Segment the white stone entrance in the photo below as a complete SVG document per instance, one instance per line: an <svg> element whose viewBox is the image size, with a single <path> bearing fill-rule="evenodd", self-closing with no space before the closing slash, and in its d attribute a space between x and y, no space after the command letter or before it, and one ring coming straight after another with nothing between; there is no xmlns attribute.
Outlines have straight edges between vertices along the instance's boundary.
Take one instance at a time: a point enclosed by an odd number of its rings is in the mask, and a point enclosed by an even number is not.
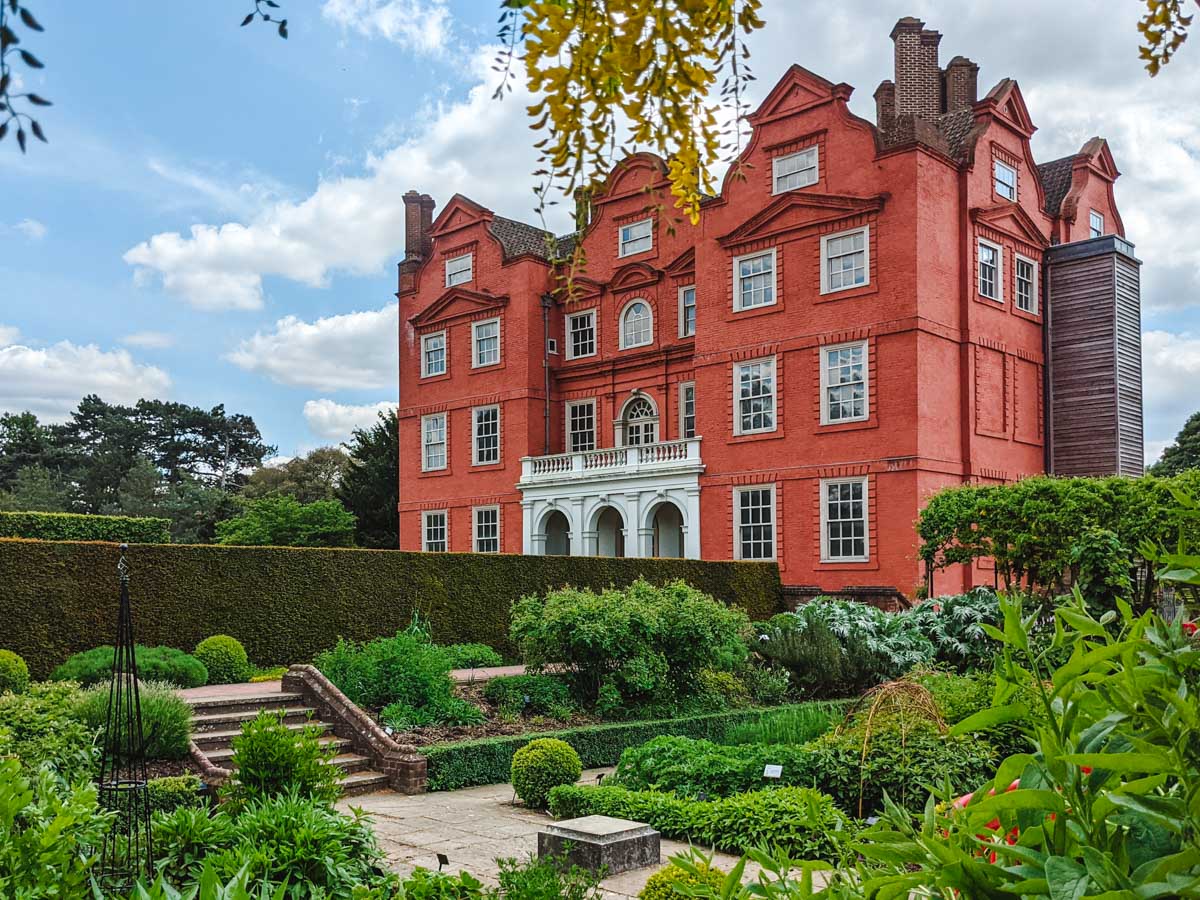
<svg viewBox="0 0 1200 900"><path fill-rule="evenodd" d="M699 438L522 459L523 473L518 487L523 493L523 553L541 555L568 552L572 555L645 557L658 556L700 558L699 474L703 471Z"/></svg>

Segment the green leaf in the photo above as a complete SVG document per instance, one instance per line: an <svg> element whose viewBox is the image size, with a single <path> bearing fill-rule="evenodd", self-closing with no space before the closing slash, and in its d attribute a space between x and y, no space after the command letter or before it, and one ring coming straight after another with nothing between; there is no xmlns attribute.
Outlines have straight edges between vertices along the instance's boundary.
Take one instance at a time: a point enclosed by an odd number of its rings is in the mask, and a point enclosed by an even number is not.
<svg viewBox="0 0 1200 900"><path fill-rule="evenodd" d="M1087 870L1073 860L1060 856L1051 856L1045 860L1045 873L1051 900L1079 900L1087 892L1089 881Z"/></svg>
<svg viewBox="0 0 1200 900"><path fill-rule="evenodd" d="M987 730L993 728L998 725L1028 717L1029 712L1027 707L1023 704L1018 703L999 707L991 707L971 715L954 725L950 730L950 735L954 736Z"/></svg>
<svg viewBox="0 0 1200 900"><path fill-rule="evenodd" d="M1117 753L1082 753L1068 754L1062 757L1066 762L1076 765L1119 772L1153 773L1170 769L1172 765L1170 760L1166 755L1155 753L1119 752Z"/></svg>

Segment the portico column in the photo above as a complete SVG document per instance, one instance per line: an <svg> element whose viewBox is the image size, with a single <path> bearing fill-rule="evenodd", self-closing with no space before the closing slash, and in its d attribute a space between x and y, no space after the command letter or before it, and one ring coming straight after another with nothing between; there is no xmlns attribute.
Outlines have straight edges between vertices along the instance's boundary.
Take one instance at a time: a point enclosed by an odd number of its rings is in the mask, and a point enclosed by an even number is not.
<svg viewBox="0 0 1200 900"><path fill-rule="evenodd" d="M625 556L635 558L641 558L649 555L643 543L641 523L641 492L630 492L625 495L626 504L624 529L625 533Z"/></svg>
<svg viewBox="0 0 1200 900"><path fill-rule="evenodd" d="M523 500L521 504L522 510L522 553L526 555L537 554L544 554L544 535L542 548L535 549L533 502Z"/></svg>
<svg viewBox="0 0 1200 900"><path fill-rule="evenodd" d="M701 536L700 527L701 523L700 506L700 488L697 486L685 488L686 502L686 522L684 528L684 557L691 559L701 559Z"/></svg>
<svg viewBox="0 0 1200 900"><path fill-rule="evenodd" d="M584 497L571 498L571 512L569 516L569 541L570 545L569 549L570 555L575 556L589 555L586 548L583 515Z"/></svg>

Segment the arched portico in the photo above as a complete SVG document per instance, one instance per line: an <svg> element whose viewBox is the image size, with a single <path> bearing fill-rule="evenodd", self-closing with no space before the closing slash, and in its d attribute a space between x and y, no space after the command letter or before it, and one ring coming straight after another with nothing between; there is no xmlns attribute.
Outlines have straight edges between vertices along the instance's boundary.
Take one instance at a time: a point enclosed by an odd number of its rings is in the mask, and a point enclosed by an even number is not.
<svg viewBox="0 0 1200 900"><path fill-rule="evenodd" d="M645 555L653 557L668 558L681 558L685 556L685 517L682 509L671 500L664 500L649 506L643 531L649 545Z"/></svg>

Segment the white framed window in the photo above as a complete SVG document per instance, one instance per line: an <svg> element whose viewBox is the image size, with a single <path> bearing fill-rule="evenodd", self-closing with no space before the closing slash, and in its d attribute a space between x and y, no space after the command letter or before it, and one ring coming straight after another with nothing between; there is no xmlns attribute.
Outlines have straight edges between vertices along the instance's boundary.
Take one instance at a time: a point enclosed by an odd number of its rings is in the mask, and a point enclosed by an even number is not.
<svg viewBox="0 0 1200 900"><path fill-rule="evenodd" d="M595 400L585 400L567 402L567 425L568 437L567 444L569 452L583 452L595 449L596 445L595 412Z"/></svg>
<svg viewBox="0 0 1200 900"><path fill-rule="evenodd" d="M648 218L619 227L619 256L623 257L651 250L653 245L652 219Z"/></svg>
<svg viewBox="0 0 1200 900"><path fill-rule="evenodd" d="M866 341L821 348L820 386L821 390L821 425L867 420L869 416L868 345Z"/></svg>
<svg viewBox="0 0 1200 900"><path fill-rule="evenodd" d="M1032 260L1017 254L1015 258L1015 304L1018 309L1036 315L1038 311L1037 263Z"/></svg>
<svg viewBox="0 0 1200 900"><path fill-rule="evenodd" d="M821 240L821 293L826 294L868 284L870 276L869 259L869 225L857 230L825 236Z"/></svg>
<svg viewBox="0 0 1200 900"><path fill-rule="evenodd" d="M595 355L596 351L595 309L567 316L567 358L572 359Z"/></svg>
<svg viewBox="0 0 1200 900"><path fill-rule="evenodd" d="M696 434L696 408L695 385L693 381L680 384L680 399L679 403L680 413L680 436L684 439L694 438Z"/></svg>
<svg viewBox="0 0 1200 900"><path fill-rule="evenodd" d="M818 179L818 148L814 146L792 154L772 159L773 193L778 194L814 184Z"/></svg>
<svg viewBox="0 0 1200 900"><path fill-rule="evenodd" d="M733 290L735 311L739 311L773 304L776 302L775 289L776 249L772 248L768 251L736 257L733 261Z"/></svg>
<svg viewBox="0 0 1200 900"><path fill-rule="evenodd" d="M820 481L821 499L821 526L822 540L821 557L823 562L860 562L869 560L868 523L868 484L866 478L824 480Z"/></svg>
<svg viewBox="0 0 1200 900"><path fill-rule="evenodd" d="M499 364L501 358L500 339L500 322L499 318L472 323L473 358L472 367L476 368Z"/></svg>
<svg viewBox="0 0 1200 900"><path fill-rule="evenodd" d="M447 370L447 333L444 331L421 336L421 377L428 377L445 374Z"/></svg>
<svg viewBox="0 0 1200 900"><path fill-rule="evenodd" d="M432 471L447 468L447 413L443 412L422 416L422 471Z"/></svg>
<svg viewBox="0 0 1200 900"><path fill-rule="evenodd" d="M1017 199L1017 170L998 159L993 162L994 182L994 189L996 194L1013 202Z"/></svg>
<svg viewBox="0 0 1200 900"><path fill-rule="evenodd" d="M773 357L734 365L734 394L735 398L734 425L734 435L774 431L776 427L776 404L775 359Z"/></svg>
<svg viewBox="0 0 1200 900"><path fill-rule="evenodd" d="M445 260L445 287L469 282L473 280L473 253L468 253Z"/></svg>
<svg viewBox="0 0 1200 900"><path fill-rule="evenodd" d="M980 239L978 243L978 289L980 296L1003 303L1003 252L1000 246L984 240Z"/></svg>
<svg viewBox="0 0 1200 900"><path fill-rule="evenodd" d="M422 533L422 549L427 552L447 552L449 548L448 539L448 510L431 510L423 512Z"/></svg>
<svg viewBox="0 0 1200 900"><path fill-rule="evenodd" d="M547 352L551 355L558 355L558 341L554 338L547 338Z"/></svg>
<svg viewBox="0 0 1200 900"><path fill-rule="evenodd" d="M500 462L500 410L498 405L473 408L473 465L494 464Z"/></svg>
<svg viewBox="0 0 1200 900"><path fill-rule="evenodd" d="M735 558L739 560L770 560L775 558L775 523L776 519L775 484L733 488L733 519Z"/></svg>
<svg viewBox="0 0 1200 900"><path fill-rule="evenodd" d="M647 397L640 395L632 398L626 403L618 424L617 444L621 446L637 446L655 443L658 438L658 413L652 401Z"/></svg>
<svg viewBox="0 0 1200 900"><path fill-rule="evenodd" d="M653 328L652 313L649 305L645 300L635 299L626 305L620 317L620 349L627 349L650 344L653 340Z"/></svg>
<svg viewBox="0 0 1200 900"><path fill-rule="evenodd" d="M500 511L499 506L475 507L473 512L474 524L473 549L479 553L500 553Z"/></svg>
<svg viewBox="0 0 1200 900"><path fill-rule="evenodd" d="M1103 236L1105 229L1105 223L1103 214L1095 210L1091 210L1089 214L1089 237L1094 238Z"/></svg>
<svg viewBox="0 0 1200 900"><path fill-rule="evenodd" d="M696 289L694 285L679 287L678 295L679 317L679 336L686 337L695 335L696 327Z"/></svg>

